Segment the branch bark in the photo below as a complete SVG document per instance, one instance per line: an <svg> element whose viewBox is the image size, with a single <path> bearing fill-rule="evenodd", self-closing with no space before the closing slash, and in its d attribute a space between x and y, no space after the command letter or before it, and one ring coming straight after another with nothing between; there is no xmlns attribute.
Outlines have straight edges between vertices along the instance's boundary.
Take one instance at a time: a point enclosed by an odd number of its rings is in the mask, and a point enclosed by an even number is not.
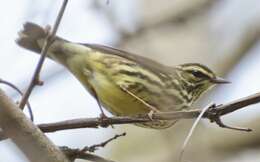
<svg viewBox="0 0 260 162"><path fill-rule="evenodd" d="M44 132L53 132L62 130L82 128L97 128L100 126L105 126L119 124L141 123L142 122L151 122L150 116L147 114L142 114L142 115L126 117L115 117L105 118L101 120L100 118L84 118L69 120L53 123L43 124L39 124L38 127ZM229 128L220 121L220 117L241 109L253 104L260 103L260 93L256 93L247 97L242 98L227 104L215 106L206 111L203 117L208 119L213 122L216 122L220 127ZM189 119L198 117L201 112L200 108L188 111L179 111L167 112L153 113L153 120L168 120L185 119ZM250 131L250 129L246 129L246 131Z"/></svg>
<svg viewBox="0 0 260 162"><path fill-rule="evenodd" d="M68 157L73 161L76 159L81 159L88 160L94 162L115 162L104 158L97 155L82 151L83 150L77 149L73 149L66 147L60 147L60 148L67 156Z"/></svg>
<svg viewBox="0 0 260 162"><path fill-rule="evenodd" d="M33 89L36 85L42 85L42 83L39 78L40 72L42 68L43 64L47 54L48 49L52 43L57 31L63 15L68 2L68 0L63 0L63 2L60 10L59 11L57 18L56 18L54 26L51 32L51 33L48 34L46 38L41 52L41 56L35 70L32 78L28 87L23 96L19 105L20 108L23 109L28 100L31 93ZM49 28L46 30L50 30L50 28Z"/></svg>
<svg viewBox="0 0 260 162"><path fill-rule="evenodd" d="M28 119L18 107L10 98L6 96L4 92L0 88L0 126L3 130L4 133L7 137L12 139L16 145L20 148L30 161L45 162L70 162L67 158L44 134Z"/></svg>
<svg viewBox="0 0 260 162"><path fill-rule="evenodd" d="M63 0L63 2L58 14L58 15L55 21L54 26L51 32L51 33L48 34L46 38L41 52L41 56L38 62L31 80L29 85L27 89L23 95L19 105L19 108L23 110L26 103L27 103L30 96L32 92L34 87L37 85L42 85L43 83L39 78L40 72L42 68L43 64L47 54L48 49L52 43L57 31L63 15L67 5L68 1L69 0ZM6 139L7 137L2 133L4 132L0 131L0 141ZM49 33L50 27L46 29Z"/></svg>

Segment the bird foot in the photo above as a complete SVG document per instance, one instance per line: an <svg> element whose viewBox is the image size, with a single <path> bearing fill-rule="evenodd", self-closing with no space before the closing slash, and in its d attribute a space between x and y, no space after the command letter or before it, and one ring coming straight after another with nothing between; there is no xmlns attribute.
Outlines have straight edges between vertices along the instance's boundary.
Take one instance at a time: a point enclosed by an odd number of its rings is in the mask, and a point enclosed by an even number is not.
<svg viewBox="0 0 260 162"><path fill-rule="evenodd" d="M108 120L109 122L109 117L106 116L104 112L103 111L100 115L100 119L99 117L100 122L100 126L106 128L109 126L110 126L113 128L115 127L111 124L109 124Z"/></svg>
<svg viewBox="0 0 260 162"><path fill-rule="evenodd" d="M154 121L153 116L155 112L156 111L152 110L147 114L149 119L152 121Z"/></svg>

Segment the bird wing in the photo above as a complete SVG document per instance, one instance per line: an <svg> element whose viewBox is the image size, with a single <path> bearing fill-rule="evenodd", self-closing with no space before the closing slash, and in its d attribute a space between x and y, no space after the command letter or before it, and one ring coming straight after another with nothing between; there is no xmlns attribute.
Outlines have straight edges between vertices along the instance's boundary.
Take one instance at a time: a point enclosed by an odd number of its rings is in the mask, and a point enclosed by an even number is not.
<svg viewBox="0 0 260 162"><path fill-rule="evenodd" d="M118 78L115 82L120 88L120 89L124 91L139 102L140 102L145 105L151 110L155 111L159 105L161 109L165 107L168 107L170 105L166 105L162 104L162 101L167 101L166 103L174 104L176 102L175 99L175 95L170 95L166 96L162 95L168 90L160 89L162 91L157 92L152 90L144 84L136 85L138 83L132 82L129 79L126 83L123 78ZM111 55L116 55L127 59L137 63L139 66L143 66L145 69L149 70L154 73L160 75L160 77L166 77L169 79L174 76L176 75L176 69L173 67L166 66L159 63L148 58L133 54L125 51L110 47L96 44L81 44L83 45L94 50L101 52L104 54ZM146 96L148 95L144 92L147 91L150 90L149 94L150 93L157 93L156 95ZM136 90L139 89L135 87L134 88L131 86L140 86L138 87L143 90ZM166 75L161 75L161 74L165 74ZM169 83L164 83L167 84Z"/></svg>
<svg viewBox="0 0 260 162"><path fill-rule="evenodd" d="M131 89L129 89L124 83L124 85L119 83L118 81L117 84L121 89L122 90L134 98L138 101L146 106L148 106L146 107L150 109L150 111L152 111L157 112L158 110L157 108L152 105L147 101L145 101L145 100L140 97L142 97L141 95L137 93L136 95L135 92L131 91Z"/></svg>
<svg viewBox="0 0 260 162"><path fill-rule="evenodd" d="M96 44L92 44L84 43L86 44L81 44L89 48L102 52L102 53L115 55L131 60L138 63L141 66L143 66L152 71L156 73L171 74L175 73L174 67L171 67L163 65L157 62L145 57L131 53L118 49L112 47Z"/></svg>

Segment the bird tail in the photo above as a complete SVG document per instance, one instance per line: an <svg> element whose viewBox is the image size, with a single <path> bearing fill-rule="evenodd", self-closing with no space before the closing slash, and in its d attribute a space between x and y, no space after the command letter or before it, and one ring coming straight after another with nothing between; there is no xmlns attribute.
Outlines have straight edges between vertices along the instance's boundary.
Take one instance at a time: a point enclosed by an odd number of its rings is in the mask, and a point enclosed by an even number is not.
<svg viewBox="0 0 260 162"><path fill-rule="evenodd" d="M40 53L42 48L38 42L39 40L43 40L45 39L47 35L47 31L45 30L40 26L36 24L30 22L26 22L23 26L23 28L18 34L18 38L16 41L18 45L24 48L28 49L37 53Z"/></svg>

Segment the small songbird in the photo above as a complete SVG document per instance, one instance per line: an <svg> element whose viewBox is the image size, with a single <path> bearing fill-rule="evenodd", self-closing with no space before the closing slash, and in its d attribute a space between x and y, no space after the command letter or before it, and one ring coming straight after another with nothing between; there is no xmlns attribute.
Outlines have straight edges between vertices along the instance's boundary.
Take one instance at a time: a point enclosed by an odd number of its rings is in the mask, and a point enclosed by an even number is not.
<svg viewBox="0 0 260 162"><path fill-rule="evenodd" d="M48 49L47 57L61 64L65 67L77 78L93 97L95 97L100 105L116 116L127 116L153 112L162 112L184 110L191 108L191 106L202 94L215 85L229 82L216 76L214 72L204 65L196 63L188 63L172 67L166 66L150 59L113 48L101 45L93 44L84 44L71 42L56 36ZM16 42L22 47L37 53L41 52L44 42L48 32L41 27L33 23L28 22L24 24L24 29L19 33L19 37ZM177 121L159 121L155 120L147 123L137 124L139 126L158 129L168 128Z"/></svg>

